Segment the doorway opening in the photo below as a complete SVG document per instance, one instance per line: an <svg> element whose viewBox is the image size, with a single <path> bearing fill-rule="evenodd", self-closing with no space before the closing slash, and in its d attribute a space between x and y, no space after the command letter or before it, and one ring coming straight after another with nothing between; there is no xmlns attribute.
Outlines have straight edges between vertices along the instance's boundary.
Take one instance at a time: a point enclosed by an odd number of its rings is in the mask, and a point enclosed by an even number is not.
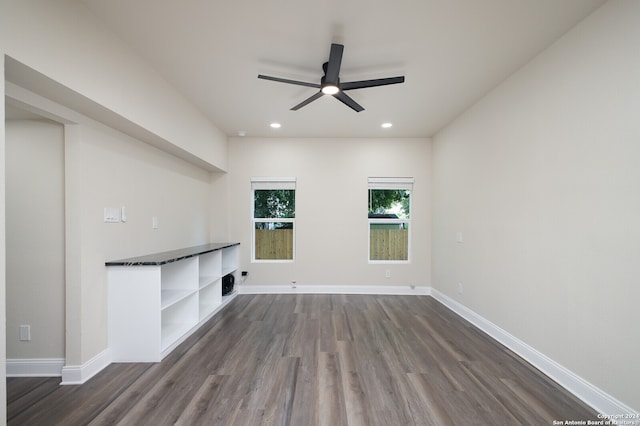
<svg viewBox="0 0 640 426"><path fill-rule="evenodd" d="M65 362L65 192L64 125L23 109L6 99L5 106L6 254L6 342L7 376L60 376Z"/></svg>

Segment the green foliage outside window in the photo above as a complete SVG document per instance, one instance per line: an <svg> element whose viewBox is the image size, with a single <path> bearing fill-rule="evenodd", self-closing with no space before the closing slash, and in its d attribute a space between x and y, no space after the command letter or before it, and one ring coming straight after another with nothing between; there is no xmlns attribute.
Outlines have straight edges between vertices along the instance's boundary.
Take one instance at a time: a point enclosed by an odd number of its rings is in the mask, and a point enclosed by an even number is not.
<svg viewBox="0 0 640 426"><path fill-rule="evenodd" d="M254 218L259 219L281 219L286 218L290 219L295 218L295 190L285 190L280 189L276 190L254 190ZM285 222L283 223L274 223L270 226L265 223L256 223L256 227L263 227L290 228L294 224Z"/></svg>
<svg viewBox="0 0 640 426"><path fill-rule="evenodd" d="M406 190L376 189L369 189L369 195L368 212L369 216L383 214L394 214L401 219L408 219L410 210L410 191Z"/></svg>

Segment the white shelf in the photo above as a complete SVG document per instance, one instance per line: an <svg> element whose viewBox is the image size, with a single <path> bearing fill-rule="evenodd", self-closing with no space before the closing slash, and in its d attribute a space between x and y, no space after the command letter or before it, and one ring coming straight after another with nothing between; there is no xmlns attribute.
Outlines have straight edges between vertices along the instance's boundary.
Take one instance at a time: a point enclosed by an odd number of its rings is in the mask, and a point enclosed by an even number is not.
<svg viewBox="0 0 640 426"><path fill-rule="evenodd" d="M222 270L222 276L225 276L229 274L235 272L233 271L237 270L237 266L236 268L229 267L227 268Z"/></svg>
<svg viewBox="0 0 640 426"><path fill-rule="evenodd" d="M221 254L221 268L223 276L233 272L233 271L237 270L238 266L239 250L239 246L235 245L224 250Z"/></svg>
<svg viewBox="0 0 640 426"><path fill-rule="evenodd" d="M171 345L180 338L192 328L194 324L184 323L174 323L162 326L161 344L160 348L161 352Z"/></svg>
<svg viewBox="0 0 640 426"><path fill-rule="evenodd" d="M161 266L161 290L196 290L197 288L199 264L197 256L166 264Z"/></svg>
<svg viewBox="0 0 640 426"><path fill-rule="evenodd" d="M200 307L199 312L200 318L198 319L202 320L206 318L212 313L219 307L219 304L200 304Z"/></svg>
<svg viewBox="0 0 640 426"><path fill-rule="evenodd" d="M221 279L221 276L200 276L199 281L199 289L201 290L213 284L218 280Z"/></svg>
<svg viewBox="0 0 640 426"><path fill-rule="evenodd" d="M195 293L195 290L161 290L161 310L168 308Z"/></svg>
<svg viewBox="0 0 640 426"><path fill-rule="evenodd" d="M191 249L185 249L107 263L109 280L109 345L114 362L158 362L229 302L236 294L222 296L222 276L237 271L238 259L238 244L220 243L201 246Z"/></svg>
<svg viewBox="0 0 640 426"><path fill-rule="evenodd" d="M227 295L221 297L221 301L219 304L211 305L207 305L203 306L204 310L201 313L201 319L200 317L201 322L205 322L230 302L234 298L237 296L237 292L235 291ZM205 312L209 310L209 313Z"/></svg>
<svg viewBox="0 0 640 426"><path fill-rule="evenodd" d="M237 295L237 291L235 289L234 291L226 295L222 296L222 304L224 305Z"/></svg>

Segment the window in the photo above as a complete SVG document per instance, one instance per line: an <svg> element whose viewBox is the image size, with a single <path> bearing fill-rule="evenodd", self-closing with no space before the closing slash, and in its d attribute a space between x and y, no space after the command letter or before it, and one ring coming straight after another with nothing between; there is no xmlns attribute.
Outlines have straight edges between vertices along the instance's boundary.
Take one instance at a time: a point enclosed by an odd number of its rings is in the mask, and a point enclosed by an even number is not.
<svg viewBox="0 0 640 426"><path fill-rule="evenodd" d="M253 239L253 261L278 262L290 262L294 260L295 248L295 192L296 182L295 178L251 178L253 201L252 229Z"/></svg>
<svg viewBox="0 0 640 426"><path fill-rule="evenodd" d="M408 262L410 258L410 218L411 194L413 187L413 178L368 178L368 212L369 234L369 262Z"/></svg>

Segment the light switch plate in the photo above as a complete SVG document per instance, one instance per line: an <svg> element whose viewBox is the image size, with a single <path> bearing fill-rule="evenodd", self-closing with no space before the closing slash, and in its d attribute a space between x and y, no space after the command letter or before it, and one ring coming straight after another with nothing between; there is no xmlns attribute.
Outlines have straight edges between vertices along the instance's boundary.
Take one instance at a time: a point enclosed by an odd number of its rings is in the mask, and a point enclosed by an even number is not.
<svg viewBox="0 0 640 426"><path fill-rule="evenodd" d="M121 212L119 207L113 208L105 207L104 210L104 222L107 223L115 223L120 222L120 214Z"/></svg>
<svg viewBox="0 0 640 426"><path fill-rule="evenodd" d="M30 325L20 325L19 328L19 337L20 341L29 341L31 340L30 331Z"/></svg>

